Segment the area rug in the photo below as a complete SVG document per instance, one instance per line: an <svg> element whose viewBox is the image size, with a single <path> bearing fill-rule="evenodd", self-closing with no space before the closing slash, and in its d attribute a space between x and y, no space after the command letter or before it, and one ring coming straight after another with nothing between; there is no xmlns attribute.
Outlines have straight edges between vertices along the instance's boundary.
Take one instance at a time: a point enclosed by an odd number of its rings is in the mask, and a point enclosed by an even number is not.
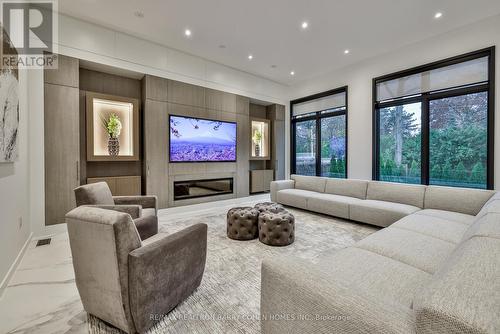
<svg viewBox="0 0 500 334"><path fill-rule="evenodd" d="M376 227L355 223L294 209L287 208L296 216L296 235L294 244L284 247L273 247L262 244L258 240L246 241L234 241L226 237L226 212L178 219L160 218L161 223L160 232L173 233L195 223L206 223L208 227L208 246L206 268L201 285L189 298L179 305L154 327L148 333L212 333L260 333L259 311L260 307L260 270L262 260L266 258L301 258L316 263L323 257L328 256L338 250L349 246L378 230ZM89 332L93 334L117 334L122 332L106 324L95 317L89 316Z"/></svg>

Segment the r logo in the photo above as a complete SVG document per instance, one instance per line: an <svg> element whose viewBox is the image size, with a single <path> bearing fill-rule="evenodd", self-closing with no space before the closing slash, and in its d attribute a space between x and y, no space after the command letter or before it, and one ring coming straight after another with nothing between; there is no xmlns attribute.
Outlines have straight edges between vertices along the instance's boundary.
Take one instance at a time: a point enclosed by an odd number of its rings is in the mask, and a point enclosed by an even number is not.
<svg viewBox="0 0 500 334"><path fill-rule="evenodd" d="M6 0L2 2L2 17L3 27L10 38L13 47L17 49L18 54L30 55L40 55L46 52L52 53L53 37L53 1L8 1Z"/></svg>

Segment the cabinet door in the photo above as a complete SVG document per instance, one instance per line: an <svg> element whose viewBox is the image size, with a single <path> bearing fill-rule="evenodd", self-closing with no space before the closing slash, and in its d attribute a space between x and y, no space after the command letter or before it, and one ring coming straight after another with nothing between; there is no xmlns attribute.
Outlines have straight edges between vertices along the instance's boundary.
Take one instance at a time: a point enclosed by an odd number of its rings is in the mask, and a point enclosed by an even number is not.
<svg viewBox="0 0 500 334"><path fill-rule="evenodd" d="M253 193L260 192L264 191L264 182L263 184L264 178L264 174L262 170L254 170L250 172L251 178L251 192Z"/></svg>
<svg viewBox="0 0 500 334"><path fill-rule="evenodd" d="M64 223L65 214L75 207L74 189L79 185L79 95L79 88L49 84L45 84L44 110L45 146L45 224L50 225Z"/></svg>
<svg viewBox="0 0 500 334"><path fill-rule="evenodd" d="M274 179L274 171L272 170L266 170L264 171L263 184L263 191L270 191L270 184Z"/></svg>

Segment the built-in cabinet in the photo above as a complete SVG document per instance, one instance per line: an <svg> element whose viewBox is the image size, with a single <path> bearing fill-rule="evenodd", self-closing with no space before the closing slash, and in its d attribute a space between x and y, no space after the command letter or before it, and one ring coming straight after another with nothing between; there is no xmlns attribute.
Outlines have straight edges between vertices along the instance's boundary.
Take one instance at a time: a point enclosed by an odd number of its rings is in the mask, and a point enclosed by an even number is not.
<svg viewBox="0 0 500 334"><path fill-rule="evenodd" d="M87 179L87 184L95 183L100 182L106 182L108 185L113 196L128 196L141 195L141 176L120 176L118 177L95 177Z"/></svg>
<svg viewBox="0 0 500 334"><path fill-rule="evenodd" d="M79 85L78 76L79 60L72 58L60 56L58 69L44 70L44 128L45 138L44 142L45 152L45 225L64 223L65 214L76 206L73 191L80 183L80 142L79 119Z"/></svg>
<svg viewBox="0 0 500 334"><path fill-rule="evenodd" d="M274 170L250 170L250 177L251 183L250 191L251 193L266 192L270 191L270 184L274 179Z"/></svg>

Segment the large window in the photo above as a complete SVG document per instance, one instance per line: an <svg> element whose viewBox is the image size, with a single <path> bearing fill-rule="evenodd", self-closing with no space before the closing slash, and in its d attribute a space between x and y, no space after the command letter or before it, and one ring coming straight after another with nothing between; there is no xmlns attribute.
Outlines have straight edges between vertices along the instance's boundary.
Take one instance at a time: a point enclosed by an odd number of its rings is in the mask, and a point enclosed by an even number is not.
<svg viewBox="0 0 500 334"><path fill-rule="evenodd" d="M374 79L374 179L385 181L490 189L493 187L494 62L494 48L487 49L379 78Z"/></svg>
<svg viewBox="0 0 500 334"><path fill-rule="evenodd" d="M299 99L291 102L292 138L292 173L301 175L320 176L339 178L347 178L347 87L330 91Z"/></svg>

